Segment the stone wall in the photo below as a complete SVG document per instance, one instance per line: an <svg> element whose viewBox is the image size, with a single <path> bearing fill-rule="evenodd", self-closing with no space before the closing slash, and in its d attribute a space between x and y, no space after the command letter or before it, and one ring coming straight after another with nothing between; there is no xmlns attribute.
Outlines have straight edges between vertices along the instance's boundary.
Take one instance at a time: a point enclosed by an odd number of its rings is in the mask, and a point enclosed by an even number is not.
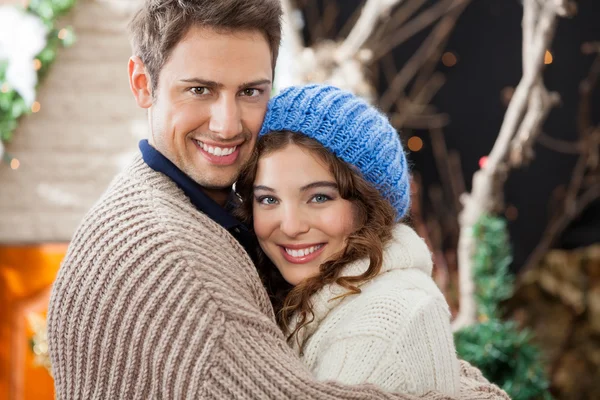
<svg viewBox="0 0 600 400"><path fill-rule="evenodd" d="M73 26L78 39L73 47L61 50L50 72L40 87L37 100L41 103L41 110L22 119L11 144L7 145L7 151L21 162L19 168L13 171L7 164L0 164L0 244L68 241L85 213L105 189L114 175L128 160L136 149L138 140L146 136L147 126L145 112L138 108L129 89L127 74L127 61L131 54L126 27L138 2L131 0L80 0L61 24Z"/></svg>

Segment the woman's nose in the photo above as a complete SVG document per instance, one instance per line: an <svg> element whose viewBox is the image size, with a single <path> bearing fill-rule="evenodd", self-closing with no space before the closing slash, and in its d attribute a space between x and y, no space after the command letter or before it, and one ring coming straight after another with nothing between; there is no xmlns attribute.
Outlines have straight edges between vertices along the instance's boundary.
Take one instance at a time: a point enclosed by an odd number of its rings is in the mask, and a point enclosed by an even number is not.
<svg viewBox="0 0 600 400"><path fill-rule="evenodd" d="M302 234L307 232L310 228L309 224L306 217L302 211L295 207L286 207L282 216L280 227L281 231L288 236L292 238L296 237Z"/></svg>

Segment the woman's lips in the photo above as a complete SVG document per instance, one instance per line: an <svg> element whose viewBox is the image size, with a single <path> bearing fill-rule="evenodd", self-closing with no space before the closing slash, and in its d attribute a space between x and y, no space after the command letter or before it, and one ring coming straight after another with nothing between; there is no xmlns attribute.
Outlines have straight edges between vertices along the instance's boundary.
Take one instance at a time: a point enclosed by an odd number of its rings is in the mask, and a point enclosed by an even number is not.
<svg viewBox="0 0 600 400"><path fill-rule="evenodd" d="M279 245L280 250L283 256L288 262L296 264L302 264L310 262L317 258L323 251L325 247L326 243L318 243L320 244L306 245L301 246L297 245L291 245L287 246L283 245ZM315 249L311 253L310 251L311 247ZM296 253L303 252L303 256ZM297 255L290 254L290 252L294 253L294 251ZM309 250L308 254L305 253Z"/></svg>

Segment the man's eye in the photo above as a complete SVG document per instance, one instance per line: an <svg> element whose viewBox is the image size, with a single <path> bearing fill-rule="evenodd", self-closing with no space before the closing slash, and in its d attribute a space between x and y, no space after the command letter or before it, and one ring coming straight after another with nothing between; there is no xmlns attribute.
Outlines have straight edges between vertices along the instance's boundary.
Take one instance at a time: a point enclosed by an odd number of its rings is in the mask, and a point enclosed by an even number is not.
<svg viewBox="0 0 600 400"><path fill-rule="evenodd" d="M258 96L263 92L261 91L262 90L249 88L247 89L242 90L242 95L245 96L250 97L254 97Z"/></svg>
<svg viewBox="0 0 600 400"><path fill-rule="evenodd" d="M196 95L204 95L209 94L209 89L206 87L195 87L191 88L192 93Z"/></svg>

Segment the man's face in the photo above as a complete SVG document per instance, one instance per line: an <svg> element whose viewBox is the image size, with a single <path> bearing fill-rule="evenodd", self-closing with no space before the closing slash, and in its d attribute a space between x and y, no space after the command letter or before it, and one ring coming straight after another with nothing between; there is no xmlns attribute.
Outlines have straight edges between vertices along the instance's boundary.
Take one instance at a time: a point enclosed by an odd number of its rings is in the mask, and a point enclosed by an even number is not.
<svg viewBox="0 0 600 400"><path fill-rule="evenodd" d="M158 84L149 111L149 115L154 147L199 184L209 190L229 189L252 154L264 117L272 86L271 52L267 41L260 32L218 33L209 28L193 27L176 46L160 73Z"/></svg>

